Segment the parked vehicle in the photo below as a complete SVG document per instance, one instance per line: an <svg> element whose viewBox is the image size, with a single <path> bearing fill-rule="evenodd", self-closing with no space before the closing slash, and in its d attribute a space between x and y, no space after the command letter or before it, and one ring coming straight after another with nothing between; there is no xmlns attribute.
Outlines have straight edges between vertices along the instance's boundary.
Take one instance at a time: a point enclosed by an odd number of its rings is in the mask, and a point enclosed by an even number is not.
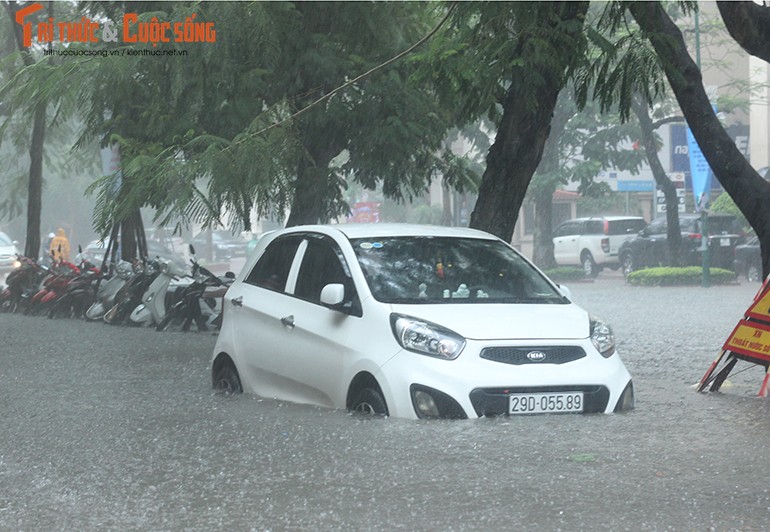
<svg viewBox="0 0 770 532"><path fill-rule="evenodd" d="M48 318L63 317L84 317L87 309L93 304L95 297L95 292L94 288L96 284L102 277L101 271L92 264L86 261L81 261L78 265L79 273L73 277L71 277L64 288L63 292L50 306L48 313Z"/></svg>
<svg viewBox="0 0 770 532"><path fill-rule="evenodd" d="M369 414L411 418L469 418L540 413L610 413L633 408L633 383L617 352L612 328L571 302L568 290L555 284L511 246L491 234L469 229L395 224L350 224L334 226L299 226L270 233L262 238L225 296L223 325L211 360L213 388L226 393L250 392L263 396Z"/></svg>
<svg viewBox="0 0 770 532"><path fill-rule="evenodd" d="M43 279L48 275L49 269L41 265L34 259L18 255L15 259L19 262L20 266L9 273L6 279L6 286L0 294L0 309L5 312L16 312L20 309L26 309L33 296L40 290Z"/></svg>
<svg viewBox="0 0 770 532"><path fill-rule="evenodd" d="M133 275L132 265L127 261L120 261L115 270L115 274L111 277L101 281L97 290L94 301L85 314L86 319L91 320L102 320L106 311L114 306L115 297L117 293Z"/></svg>
<svg viewBox="0 0 770 532"><path fill-rule="evenodd" d="M29 314L34 315L47 313L55 302L66 292L68 283L81 273L79 268L73 263L66 261L54 261L47 272L47 276L43 280L42 285L38 291L33 295L24 309L24 314Z"/></svg>
<svg viewBox="0 0 770 532"><path fill-rule="evenodd" d="M160 243L153 240L147 240L147 259L155 259L159 257L172 261L180 268L185 268L186 264L184 258L174 251ZM101 266L109 243L109 237L102 240L94 240L88 244L82 253L82 257L97 266Z"/></svg>
<svg viewBox="0 0 770 532"><path fill-rule="evenodd" d="M242 257L246 255L248 242L240 238L225 230L216 230L211 232L210 236L212 249L211 256L214 261L223 261L228 260L233 257ZM209 236L208 231L202 231L195 236L191 243L197 249L199 254L203 257L209 257Z"/></svg>
<svg viewBox="0 0 770 532"><path fill-rule="evenodd" d="M206 331L212 326L219 328L221 324L222 299L235 276L230 272L223 277L218 277L207 269L199 265L195 257L195 249L191 244L192 277L195 281L181 288L176 302L167 311L164 319L157 325L156 330L161 331L165 330L176 321L180 322L181 330L187 332L194 322L199 331Z"/></svg>
<svg viewBox="0 0 770 532"><path fill-rule="evenodd" d="M185 269L179 267L173 262L159 257L157 261L159 273L141 297L141 302L131 313L130 318L133 323L141 325L159 325L163 320L166 314L167 303L172 303L176 298L174 294L180 279L188 274Z"/></svg>
<svg viewBox="0 0 770 532"><path fill-rule="evenodd" d="M733 267L734 271L740 275L743 275L749 282L760 282L763 280L762 271L761 251L758 237L754 236L745 243L735 246Z"/></svg>
<svg viewBox="0 0 770 532"><path fill-rule="evenodd" d="M126 322L131 314L142 301L142 297L152 283L160 272L157 261L148 261L144 263L138 261L134 263L134 274L131 278L116 294L113 307L104 314L103 319L106 323L113 324L118 324Z"/></svg>
<svg viewBox="0 0 770 532"><path fill-rule="evenodd" d="M585 273L586 277L595 277L603 268L608 267L616 271L620 266L620 260L618 254L620 246L646 226L646 222L641 217L619 216L579 218L563 222L553 231L554 258L559 266L581 266Z"/></svg>
<svg viewBox="0 0 770 532"><path fill-rule="evenodd" d="M667 238L667 218L660 218L653 221L634 238L624 242L619 251L624 275L639 269L658 266L667 266L671 264ZM708 239L710 266L733 270L734 248L745 240L744 233L734 215L713 213L708 215ZM703 260L702 253L702 245L701 214L680 214L679 218L682 237L681 257L683 266L701 265Z"/></svg>
<svg viewBox="0 0 770 532"><path fill-rule="evenodd" d="M11 240L11 238L6 234L0 231L0 273L6 273L18 268L21 264L18 258L19 252L17 248L17 242Z"/></svg>

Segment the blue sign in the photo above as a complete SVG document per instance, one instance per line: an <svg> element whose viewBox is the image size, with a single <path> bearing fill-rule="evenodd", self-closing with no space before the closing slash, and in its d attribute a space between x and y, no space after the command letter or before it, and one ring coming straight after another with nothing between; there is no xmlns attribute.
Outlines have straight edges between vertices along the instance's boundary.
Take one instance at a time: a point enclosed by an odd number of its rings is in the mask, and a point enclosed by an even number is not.
<svg viewBox="0 0 770 532"><path fill-rule="evenodd" d="M688 126L687 131L688 150L690 161L690 167L693 195L695 203L696 211L701 211L707 206L711 187L711 170L702 152L689 127Z"/></svg>
<svg viewBox="0 0 770 532"><path fill-rule="evenodd" d="M655 180L617 180L617 191L622 192L649 192L655 190Z"/></svg>

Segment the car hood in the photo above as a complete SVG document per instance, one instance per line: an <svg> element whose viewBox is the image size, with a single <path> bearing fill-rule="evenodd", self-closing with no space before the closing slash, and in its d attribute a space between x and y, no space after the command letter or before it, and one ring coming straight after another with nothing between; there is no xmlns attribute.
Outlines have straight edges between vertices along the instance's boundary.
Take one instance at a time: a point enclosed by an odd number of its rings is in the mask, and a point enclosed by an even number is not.
<svg viewBox="0 0 770 532"><path fill-rule="evenodd" d="M4 246L0 245L0 255L4 256L13 255L17 254L18 252L16 247L14 246Z"/></svg>
<svg viewBox="0 0 770 532"><path fill-rule="evenodd" d="M447 328L468 339L481 340L534 339L583 339L589 336L589 317L586 311L574 304L452 304L430 305L402 305L396 304L391 306L393 312L432 322Z"/></svg>

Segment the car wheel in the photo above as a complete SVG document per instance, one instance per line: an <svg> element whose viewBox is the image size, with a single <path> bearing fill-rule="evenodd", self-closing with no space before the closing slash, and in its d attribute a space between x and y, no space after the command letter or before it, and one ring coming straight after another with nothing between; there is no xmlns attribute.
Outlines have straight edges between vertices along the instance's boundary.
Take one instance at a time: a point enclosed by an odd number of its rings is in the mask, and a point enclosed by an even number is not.
<svg viewBox="0 0 770 532"><path fill-rule="evenodd" d="M356 397L351 404L350 411L357 414L369 417L370 416L384 417L388 415L388 410L384 399L379 389L367 387L359 391Z"/></svg>
<svg viewBox="0 0 770 532"><path fill-rule="evenodd" d="M595 278L598 274L598 270L595 262L590 252L586 252L582 258L582 267L586 278Z"/></svg>
<svg viewBox="0 0 770 532"><path fill-rule="evenodd" d="M622 272L625 278L626 277L635 270L635 265L633 257L629 252L628 254L624 255L621 260L622 268Z"/></svg>
<svg viewBox="0 0 770 532"><path fill-rule="evenodd" d="M762 275L761 271L761 267L756 263L752 263L754 264L750 264L746 271L746 277L749 282L757 282L761 281Z"/></svg>
<svg viewBox="0 0 770 532"><path fill-rule="evenodd" d="M228 359L216 365L212 375L212 383L216 392L228 395L240 394L243 390L237 371L232 361Z"/></svg>

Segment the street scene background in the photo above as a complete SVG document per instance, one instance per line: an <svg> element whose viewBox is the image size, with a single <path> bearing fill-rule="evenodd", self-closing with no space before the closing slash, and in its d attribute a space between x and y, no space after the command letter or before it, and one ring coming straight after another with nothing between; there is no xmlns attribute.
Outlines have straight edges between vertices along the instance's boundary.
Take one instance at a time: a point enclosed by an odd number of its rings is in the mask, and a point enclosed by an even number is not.
<svg viewBox="0 0 770 532"><path fill-rule="evenodd" d="M279 402L248 395L229 398L212 394L208 365L215 339L211 333L164 332L72 320L4 314L0 322L3 362L0 368L0 402L4 423L0 436L0 530L330 530L478 530L491 528L565 530L766 530L770 512L768 429L769 402L756 396L764 373L760 367L739 364L719 393L699 394L693 389L756 294L758 282L703 288L647 288L627 286L619 274L606 274L595 282L570 285L574 301L613 324L622 357L635 380L636 408L628 414L535 416L457 421L362 420L339 411Z"/></svg>

